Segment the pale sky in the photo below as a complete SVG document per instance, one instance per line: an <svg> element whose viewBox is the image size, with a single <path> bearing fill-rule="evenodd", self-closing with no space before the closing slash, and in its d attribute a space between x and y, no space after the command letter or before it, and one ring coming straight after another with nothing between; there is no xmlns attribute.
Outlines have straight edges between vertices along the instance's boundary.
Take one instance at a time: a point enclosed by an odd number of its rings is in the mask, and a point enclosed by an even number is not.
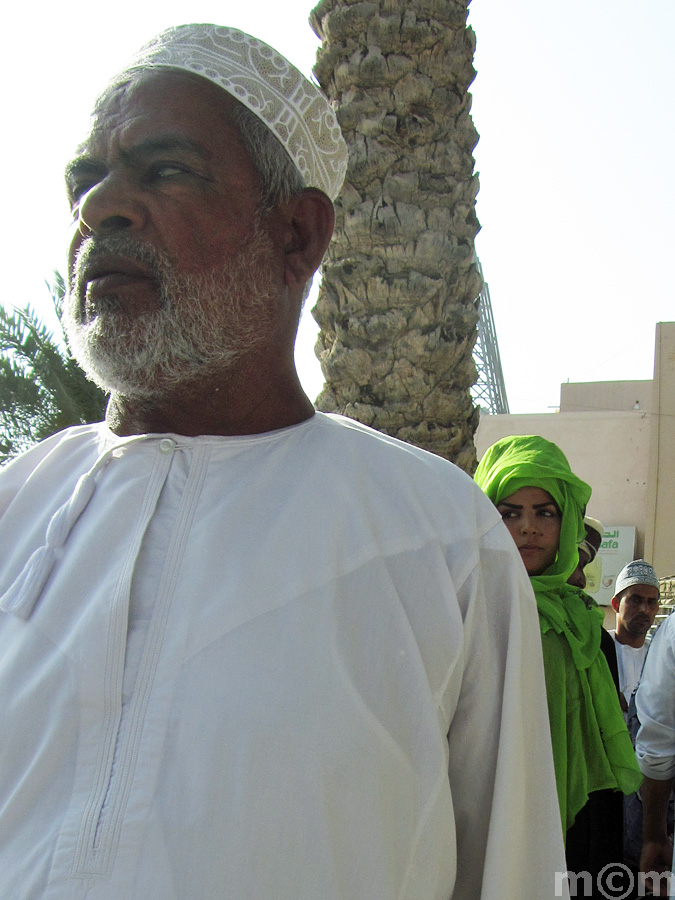
<svg viewBox="0 0 675 900"><path fill-rule="evenodd" d="M469 20L477 34L473 113L480 140L475 152L481 184L477 210L482 226L476 245L490 290L511 412L546 412L558 406L560 382L652 378L655 322L674 320L675 126L673 119L675 2L668 0L473 0ZM312 5L296 0L232 3L192 0L165 0L160 4L118 0L113 4L84 4L61 0L36 13L33 6L13 3L4 16L5 44L2 57L5 134L2 149L6 218L3 267L4 301L49 311L49 298L43 283L57 267L63 272L69 217L62 187L62 167L84 133L89 109L97 92L141 44L165 27L195 20L237 26L271 43L309 76L318 42L306 21ZM296 354L305 389L314 398L323 381L313 350L317 327L306 313Z"/></svg>

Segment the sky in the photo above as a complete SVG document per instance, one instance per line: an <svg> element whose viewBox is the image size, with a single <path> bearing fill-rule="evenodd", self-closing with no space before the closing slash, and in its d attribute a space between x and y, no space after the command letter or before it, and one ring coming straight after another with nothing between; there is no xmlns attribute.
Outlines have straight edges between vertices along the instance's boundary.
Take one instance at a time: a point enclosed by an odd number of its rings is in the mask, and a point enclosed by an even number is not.
<svg viewBox="0 0 675 900"><path fill-rule="evenodd" d="M472 116L481 138L474 152L481 185L477 209L482 228L475 243L490 293L511 413L551 412L558 408L561 382L652 378L655 323L675 320L675 152L675 56L671 48L675 27L675 2L664 0L472 0L469 19L477 38ZM160 4L118 0L113 4L86 4L57 0L36 14L33 5L13 4L3 15L6 39L1 59L5 134L1 150L4 178L3 302L21 307L29 303L50 323L50 301L45 283L56 269L63 270L70 221L61 178L64 164L86 132L88 112L99 89L145 41L165 27L195 20L236 26L272 44L309 76L319 42L307 22L312 4L296 0L227 3L210 0L165 0ZM316 283L301 324L296 353L301 380L313 399L323 380L313 350L317 329L309 312L316 295Z"/></svg>

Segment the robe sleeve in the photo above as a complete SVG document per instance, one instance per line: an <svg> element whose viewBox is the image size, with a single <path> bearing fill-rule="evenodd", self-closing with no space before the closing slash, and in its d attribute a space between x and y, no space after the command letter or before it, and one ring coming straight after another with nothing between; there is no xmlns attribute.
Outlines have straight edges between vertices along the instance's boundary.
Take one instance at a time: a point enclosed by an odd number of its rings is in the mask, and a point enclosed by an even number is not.
<svg viewBox="0 0 675 900"><path fill-rule="evenodd" d="M648 653L636 698L637 711L640 722L636 745L636 753L640 767L644 775L655 780L663 781L675 777L675 617L670 616L659 629L653 639Z"/></svg>
<svg viewBox="0 0 675 900"><path fill-rule="evenodd" d="M530 582L511 538L500 521L487 532L481 541L479 558L459 592L459 602L465 612L464 670L461 688L448 736L450 782L457 826L458 872L452 900L500 900L508 896L523 900L540 900L544 897L567 896L563 843L549 730L541 642L536 605Z"/></svg>

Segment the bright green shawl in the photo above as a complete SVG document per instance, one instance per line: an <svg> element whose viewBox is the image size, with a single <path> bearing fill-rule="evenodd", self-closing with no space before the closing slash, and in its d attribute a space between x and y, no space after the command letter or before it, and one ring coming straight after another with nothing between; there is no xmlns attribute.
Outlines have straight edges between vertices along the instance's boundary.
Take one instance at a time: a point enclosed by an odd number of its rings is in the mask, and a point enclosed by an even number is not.
<svg viewBox="0 0 675 900"><path fill-rule="evenodd" d="M606 659L600 649L603 613L585 593L566 583L578 563L578 543L586 537L582 518L592 489L571 472L567 458L556 445L538 436L509 436L493 444L484 454L474 479L495 505L523 487L538 487L548 492L561 512L560 544L555 562L541 575L531 577L539 614L554 762L563 829L569 828L591 792L608 788L630 793L637 790L642 780Z"/></svg>

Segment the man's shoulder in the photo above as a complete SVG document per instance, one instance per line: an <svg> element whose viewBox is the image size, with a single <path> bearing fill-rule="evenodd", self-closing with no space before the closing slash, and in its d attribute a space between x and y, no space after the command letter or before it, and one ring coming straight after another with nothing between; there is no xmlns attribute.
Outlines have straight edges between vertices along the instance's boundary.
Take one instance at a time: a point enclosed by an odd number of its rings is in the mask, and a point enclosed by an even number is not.
<svg viewBox="0 0 675 900"><path fill-rule="evenodd" d="M495 508L469 475L454 464L432 453L379 432L360 423L338 415L317 413L315 423L319 453L330 466L336 480L362 490L358 495L376 492L389 495L396 506L409 508L415 516L416 509L426 517L461 521L475 533L485 533L502 520Z"/></svg>
<svg viewBox="0 0 675 900"><path fill-rule="evenodd" d="M648 646L659 643L661 641L666 641L675 651L675 614L671 613L661 623L656 630L651 639Z"/></svg>
<svg viewBox="0 0 675 900"><path fill-rule="evenodd" d="M65 468L75 472L80 464L85 465L84 457L95 456L106 432L105 423L93 423L68 428L45 439L10 461L0 468L0 515L12 497L33 474L38 469L45 472L48 477L52 478L54 469L61 471Z"/></svg>
<svg viewBox="0 0 675 900"><path fill-rule="evenodd" d="M318 428L324 430L327 440L333 445L351 449L362 459L392 466L403 467L405 471L427 473L428 477L438 477L444 479L450 479L459 484L465 484L471 491L476 487L472 479L462 470L453 463L435 454L381 432L348 417L336 414L317 412L315 417Z"/></svg>
<svg viewBox="0 0 675 900"><path fill-rule="evenodd" d="M102 434L108 432L104 421L68 427L47 437L8 462L0 469L0 473L6 473L15 468L32 467L39 463L60 447L72 449L76 445L82 445L90 443L99 444Z"/></svg>

